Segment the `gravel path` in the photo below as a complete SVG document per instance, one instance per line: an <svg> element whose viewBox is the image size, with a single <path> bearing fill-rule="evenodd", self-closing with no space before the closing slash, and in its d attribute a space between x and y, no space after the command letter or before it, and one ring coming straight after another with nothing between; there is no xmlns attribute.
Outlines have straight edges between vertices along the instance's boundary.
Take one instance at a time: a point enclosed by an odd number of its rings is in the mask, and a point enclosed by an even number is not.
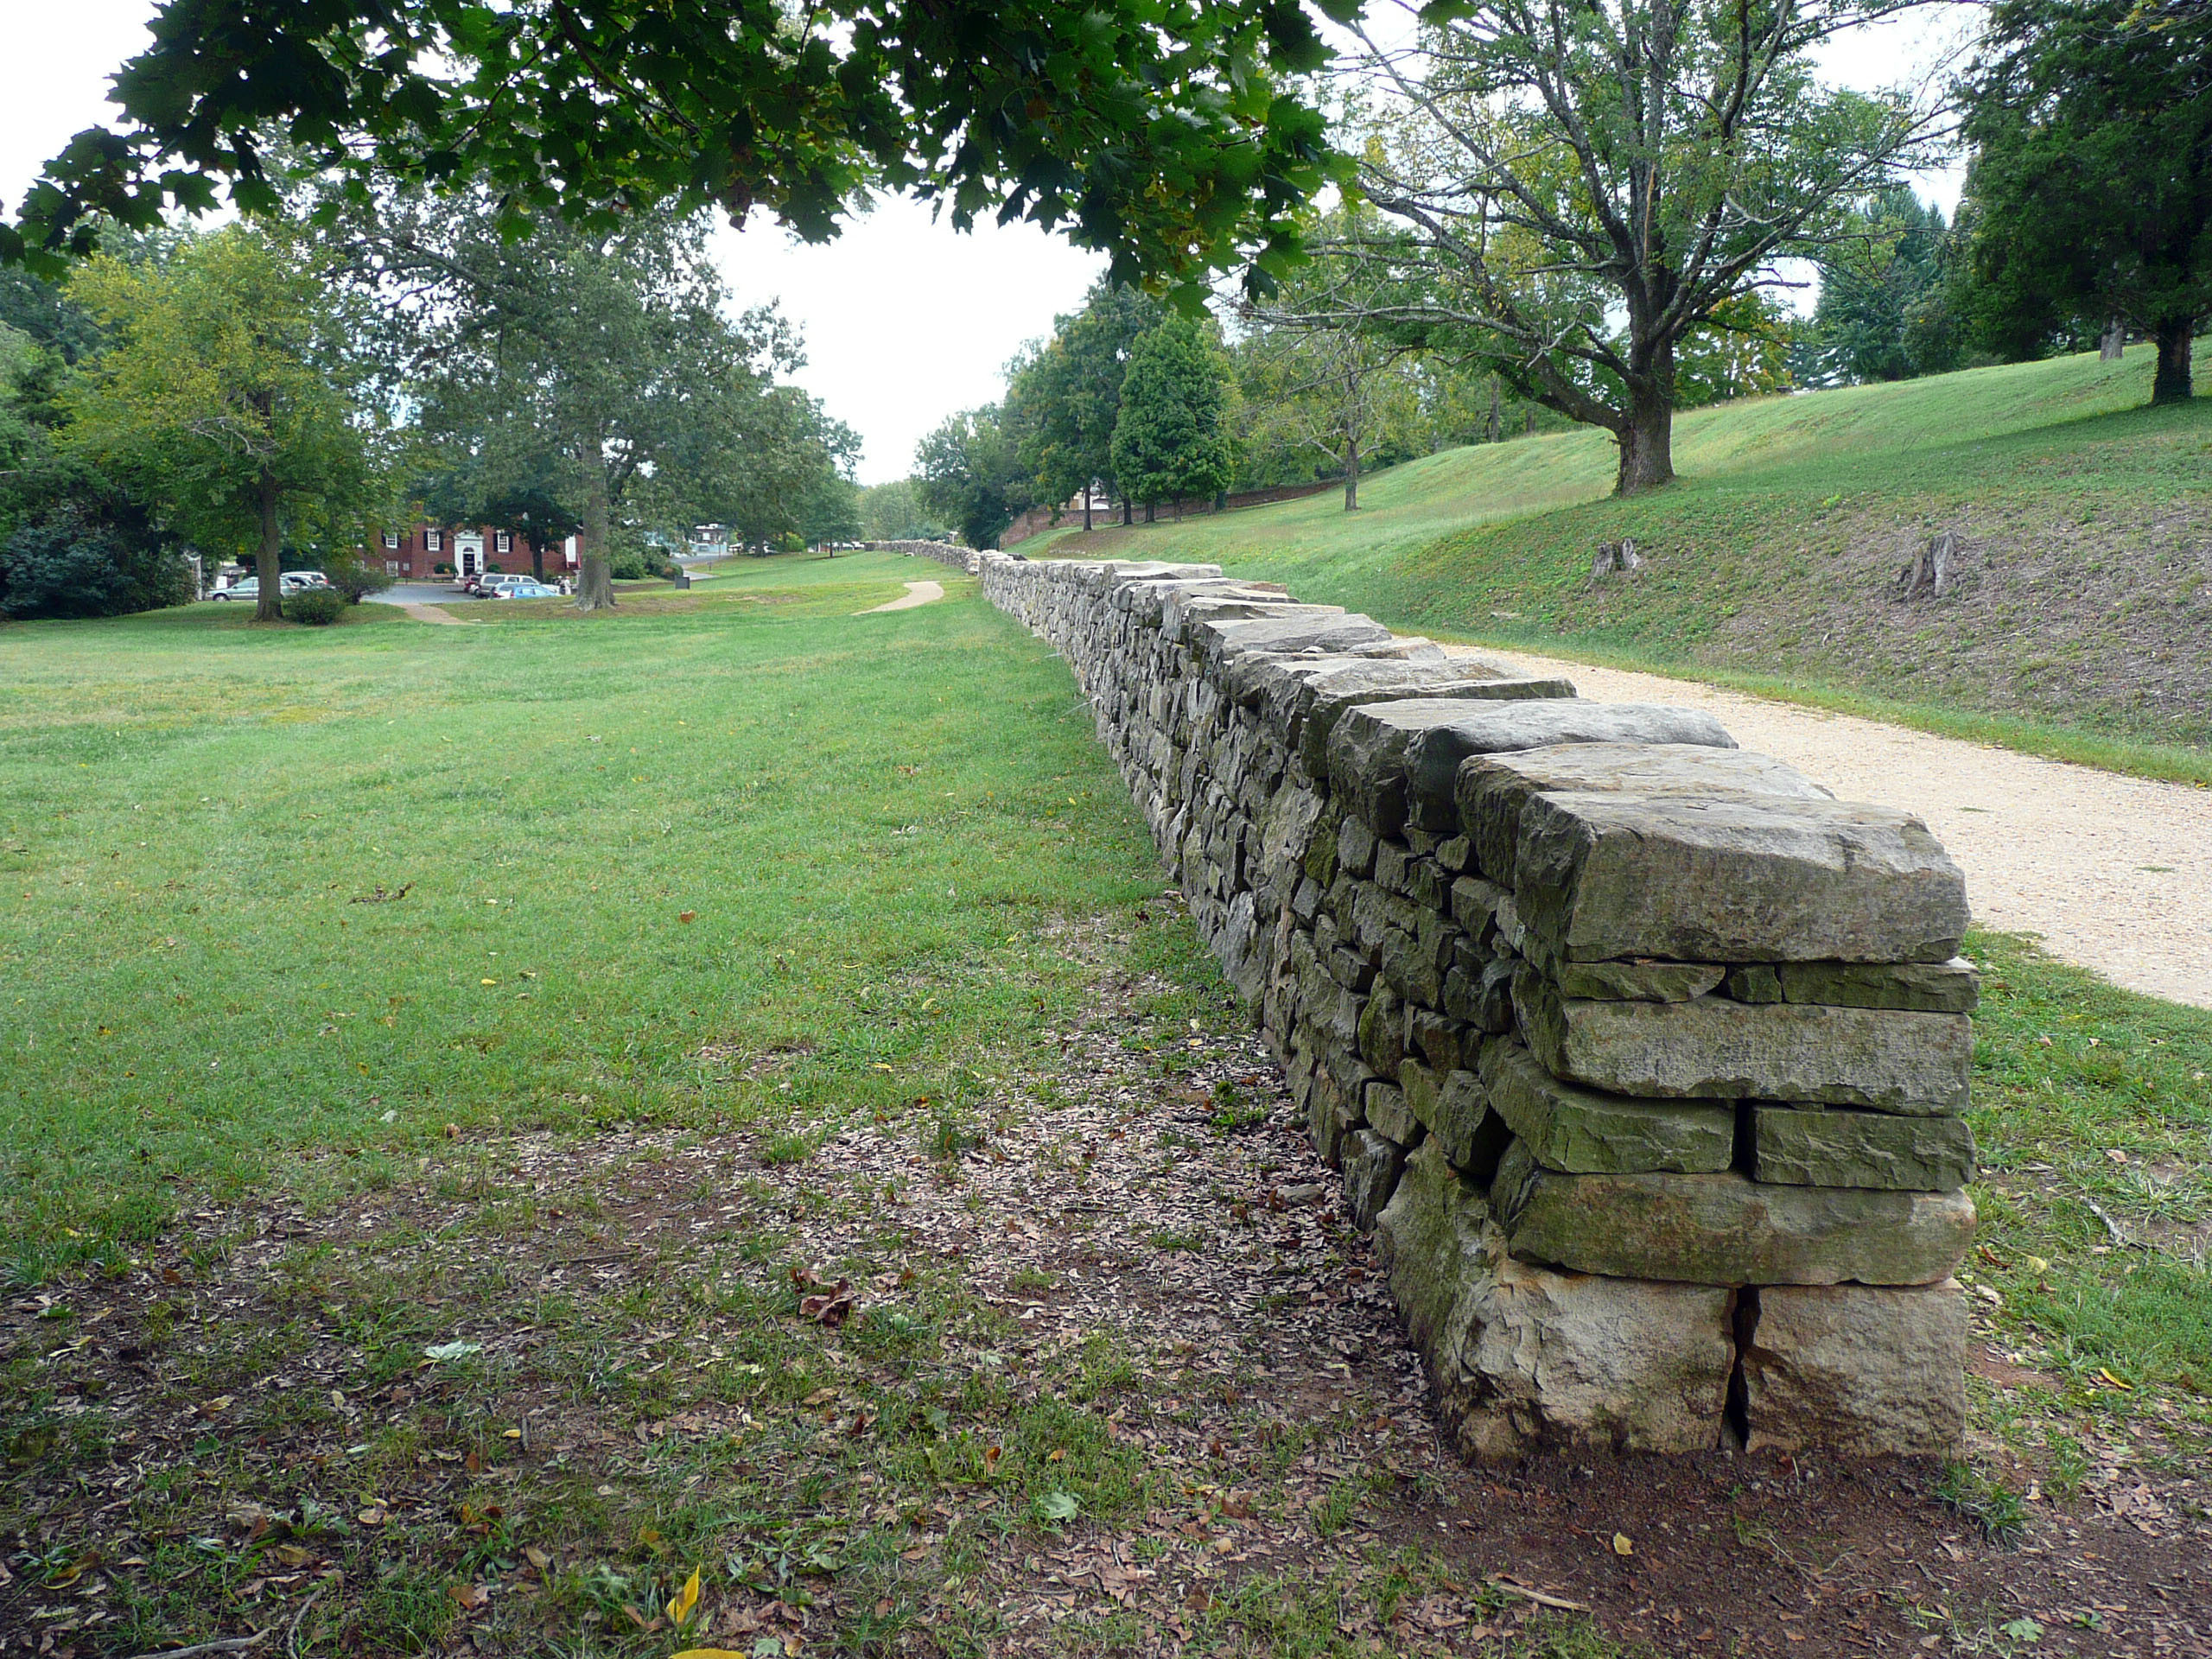
<svg viewBox="0 0 2212 1659"><path fill-rule="evenodd" d="M1745 747L1780 757L1845 797L1902 807L1923 817L1963 868L1976 921L1998 930L2040 935L2047 950L2130 989L2212 1008L2212 791L2128 777L1673 679L1500 652L1532 672L1566 674L1588 698L1676 704L1713 711Z"/></svg>
<svg viewBox="0 0 2212 1659"><path fill-rule="evenodd" d="M906 582L906 593L899 598L855 613L861 615L906 610L944 599L945 590L938 582L932 580Z"/></svg>

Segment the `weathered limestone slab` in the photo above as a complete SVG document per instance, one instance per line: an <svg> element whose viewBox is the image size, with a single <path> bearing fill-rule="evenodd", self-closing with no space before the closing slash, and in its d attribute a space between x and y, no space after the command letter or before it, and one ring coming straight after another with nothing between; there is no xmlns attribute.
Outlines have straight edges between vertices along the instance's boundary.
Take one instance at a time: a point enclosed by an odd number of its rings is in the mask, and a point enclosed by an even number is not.
<svg viewBox="0 0 2212 1659"><path fill-rule="evenodd" d="M1410 1146L1423 1134L1421 1124L1412 1113L1401 1086L1379 1080L1368 1085L1365 1096L1365 1114L1368 1126L1402 1146Z"/></svg>
<svg viewBox="0 0 2212 1659"><path fill-rule="evenodd" d="M1756 1293L1757 1318L1741 1353L1748 1448L1794 1451L1810 1446L1844 1455L1956 1456L1965 1437L1966 1408L1963 1373L1969 1325L1963 1294L1955 1281L1919 1288L1764 1287Z"/></svg>
<svg viewBox="0 0 2212 1659"><path fill-rule="evenodd" d="M1572 700L1576 695L1573 683L1563 678L1529 677L1503 671L1491 674L1469 674L1469 664L1452 662L1415 665L1376 662L1359 670L1342 671L1314 683L1313 700L1297 738L1300 756L1311 776L1326 776L1329 740L1343 714L1351 709L1381 702L1402 700L1507 702L1536 699Z"/></svg>
<svg viewBox="0 0 2212 1659"><path fill-rule="evenodd" d="M1513 981L1514 1009L1523 1039L1552 1074L1611 1093L1672 1098L1755 1099L1859 1106L1919 1116L1956 1115L1968 1104L1973 1039L1971 1019L1965 1015L1790 1004L1745 1004L1709 995L1673 1004L1563 998L1540 972L1524 964Z"/></svg>
<svg viewBox="0 0 2212 1659"><path fill-rule="evenodd" d="M1738 1173L1700 1173L1567 1174L1546 1169L1517 1141L1503 1155L1491 1190L1492 1210L1516 1258L1595 1274L1726 1286L1859 1283L1904 1285L1936 1283L1952 1272L1971 1246L1976 1214L1967 1194L1846 1190L1759 1184Z"/></svg>
<svg viewBox="0 0 2212 1659"><path fill-rule="evenodd" d="M1726 1388L1733 1363L1730 1292L1697 1286L1639 1283L1532 1267L1510 1259L1478 1193L1431 1147L1413 1154L1376 1230L1394 1295L1436 1383L1440 1409L1462 1450L1472 1456L1505 1459L1548 1446L1594 1451L1682 1452L1716 1449L1722 1442Z"/></svg>
<svg viewBox="0 0 2212 1659"><path fill-rule="evenodd" d="M1343 1171L1346 1211L1354 1226L1363 1234L1371 1233L1384 1206L1389 1203L1400 1178L1406 1155L1403 1146L1368 1128L1356 1130L1344 1149Z"/></svg>
<svg viewBox="0 0 2212 1659"><path fill-rule="evenodd" d="M1567 1173L1717 1172L1730 1168L1733 1158L1736 1111L1732 1106L1643 1100L1599 1094L1561 1082L1549 1075L1520 1042L1499 1037L1485 1043L1478 1067L1490 1105L1540 1164Z"/></svg>
<svg viewBox="0 0 2212 1659"><path fill-rule="evenodd" d="M1207 661L1218 662L1253 651L1279 652L1315 649L1330 652L1390 640L1389 629L1365 615L1337 612L1318 613L1310 607L1301 613L1275 615L1254 619L1192 622L1188 630L1194 648Z"/></svg>
<svg viewBox="0 0 2212 1659"><path fill-rule="evenodd" d="M1707 963L1853 962L1944 962L1952 957L1969 920L1962 874L1923 824L1906 812L1863 804L1792 799L1698 800L1583 792L1533 794L1522 807L1513 893L1522 924L1571 961L1648 957Z"/></svg>
<svg viewBox="0 0 2212 1659"><path fill-rule="evenodd" d="M1448 1161L1478 1182L1487 1185L1512 1134L1491 1105L1479 1079L1472 1071L1457 1071L1440 1076L1421 1061L1402 1062L1399 1078L1408 1110L1440 1148Z"/></svg>
<svg viewBox="0 0 2212 1659"><path fill-rule="evenodd" d="M1668 1002L1686 1001L1709 992L1720 983L1728 970L1718 964L1658 962L1645 960L1557 963L1551 978L1566 997Z"/></svg>
<svg viewBox="0 0 2212 1659"><path fill-rule="evenodd" d="M1978 972L1973 963L1960 957L1941 963L1907 963L1883 964L1832 962L1780 963L1776 969L1783 998L1789 1001L1874 1008L1968 1013L1979 1005Z"/></svg>
<svg viewBox="0 0 2212 1659"><path fill-rule="evenodd" d="M1907 1191L1951 1191L1964 1185L1974 1177L1974 1143L1970 1127L1956 1117L1916 1117L1841 1109L1805 1109L1761 1104L1752 1109L1752 1175L1758 1182Z"/></svg>
<svg viewBox="0 0 2212 1659"><path fill-rule="evenodd" d="M1453 794L1458 765L1469 755L1583 742L1694 743L1733 748L1733 741L1708 715L1654 705L1604 704L1573 699L1541 699L1490 704L1417 698L1369 704L1345 712L1329 740L1328 772L1336 790L1382 834L1395 834L1407 821L1414 801L1423 803L1414 822L1436 834L1450 836L1460 829Z"/></svg>
<svg viewBox="0 0 2212 1659"><path fill-rule="evenodd" d="M1782 762L1766 755L1706 744L1609 742L1557 746L1518 753L1471 757L1461 764L1453 787L1461 825L1474 842L1478 869L1493 881L1513 883L1521 810L1536 793L1621 791L1643 798L1683 796L1713 799L1772 796L1814 799L1831 798L1828 791Z"/></svg>

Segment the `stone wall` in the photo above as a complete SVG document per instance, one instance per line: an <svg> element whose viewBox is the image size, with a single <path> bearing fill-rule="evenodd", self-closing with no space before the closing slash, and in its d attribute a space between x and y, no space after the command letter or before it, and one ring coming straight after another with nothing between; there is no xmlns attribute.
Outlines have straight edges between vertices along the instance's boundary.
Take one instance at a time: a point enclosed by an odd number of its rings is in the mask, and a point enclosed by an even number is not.
<svg viewBox="0 0 2212 1659"><path fill-rule="evenodd" d="M1951 1274L1973 1240L1973 1140L1965 1123L1976 976L1955 953L1967 919L1961 875L1922 823L1898 810L1843 802L1778 761L1744 752L1704 713L1581 701L1566 681L1528 678L1471 649L1394 636L1379 623L1202 566L1038 561L975 555L985 595L1056 645L1069 663L1205 939L1261 1021L1357 1226L1372 1233L1450 1428L1469 1453L1506 1456L1539 1446L1688 1452L1734 1444L1865 1453L1949 1453L1962 1436L1965 1306Z"/></svg>
<svg viewBox="0 0 2212 1659"><path fill-rule="evenodd" d="M929 559L965 572L972 570L976 554L969 548L944 541L875 541L863 544L870 550L895 553Z"/></svg>

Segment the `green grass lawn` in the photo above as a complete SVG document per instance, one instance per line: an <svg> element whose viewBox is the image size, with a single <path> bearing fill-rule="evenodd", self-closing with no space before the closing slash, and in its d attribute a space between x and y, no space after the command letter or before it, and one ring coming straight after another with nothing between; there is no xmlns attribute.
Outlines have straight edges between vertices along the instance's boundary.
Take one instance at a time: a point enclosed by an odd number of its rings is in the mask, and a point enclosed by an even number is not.
<svg viewBox="0 0 2212 1659"><path fill-rule="evenodd" d="M1089 713L1046 649L973 604L857 620L848 613L899 594L911 562L874 556L765 565L697 593L633 592L605 626L556 601L474 606L471 628L433 628L369 605L336 630L263 630L221 607L0 631L9 694L0 728L5 1146L0 1216L30 1278L41 1262L151 1236L184 1188L234 1194L309 1148L337 1150L346 1179L365 1178L454 1126L581 1127L632 1120L712 1123L759 1107L744 1062L779 1048L802 1055L779 1080L795 1106L827 1091L858 1109L905 1098L993 1037L1058 1011L1077 979L1043 934L1056 919L1126 910L1158 887L1143 831L1094 744Z"/></svg>
<svg viewBox="0 0 2212 1659"><path fill-rule="evenodd" d="M740 1651L976 1653L1008 1645L1046 1572L1109 1543L1166 1604L1092 1590L1058 1651L1120 1652L1172 1617L1198 1652L1437 1651L1417 1610L1495 1627L1489 1653L1611 1654L1586 1621L1521 1624L1490 1560L1439 1526L1506 1500L1444 1455L1403 1395L1364 1248L1321 1217L1268 1202L1302 1156L1279 1085L1193 938L1062 664L954 576L946 603L863 619L916 570L909 560L747 561L704 590L630 589L613 616L516 601L455 609L480 626L433 628L369 605L332 630L259 626L217 606L108 622L0 627L0 1633L55 1633L83 1659L296 1626L299 1653L548 1653L663 1659L682 1643L662 1609L697 1567L714 1628ZM2126 994L1988 937L1975 1122L1987 1163L1974 1306L2026 1381L1976 1394L1989 1482L2075 1499L2117 1444L2152 1472L2202 1459L2211 1413L2212 1017ZM1715 1533L1717 1594L1770 1569L1749 1519ZM1255 1539L1274 1548L1230 1570L1217 1552Z"/></svg>
<svg viewBox="0 0 2212 1659"><path fill-rule="evenodd" d="M2149 410L2149 355L2137 352L2118 365L2086 356L1688 410L1675 424L1676 485L1642 499L1611 500L1612 444L1588 429L1441 452L1364 480L1360 512L1347 516L1335 494L1160 525L1041 536L1030 551L1218 560L1237 572L1286 581L1301 598L1360 608L1402 627L1700 675L1732 675L1771 690L1852 694L1856 704L1999 741L2195 781L2212 780L2212 518L2204 486L2212 445L2212 400ZM1969 543L1959 589L1942 601L1891 601L1889 586L1916 541L1944 526L1961 529ZM1592 550L1628 536L1651 561L1642 573L1592 588Z"/></svg>

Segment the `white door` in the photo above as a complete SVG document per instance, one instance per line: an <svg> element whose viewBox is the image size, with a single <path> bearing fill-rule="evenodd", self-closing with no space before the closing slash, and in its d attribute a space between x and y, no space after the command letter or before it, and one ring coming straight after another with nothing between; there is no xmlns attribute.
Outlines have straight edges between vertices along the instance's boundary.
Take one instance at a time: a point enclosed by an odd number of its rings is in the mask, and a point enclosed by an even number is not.
<svg viewBox="0 0 2212 1659"><path fill-rule="evenodd" d="M484 541L480 533L459 533L454 536L455 564L458 574L464 579L481 573L485 568Z"/></svg>

